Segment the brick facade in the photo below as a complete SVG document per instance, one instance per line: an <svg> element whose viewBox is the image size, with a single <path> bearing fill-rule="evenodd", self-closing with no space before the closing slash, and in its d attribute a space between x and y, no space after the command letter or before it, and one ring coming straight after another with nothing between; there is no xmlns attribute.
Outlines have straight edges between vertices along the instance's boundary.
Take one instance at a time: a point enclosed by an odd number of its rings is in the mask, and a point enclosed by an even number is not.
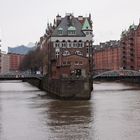
<svg viewBox="0 0 140 140"><path fill-rule="evenodd" d="M138 26L134 25L131 25L128 30L129 31L126 31L122 32L121 41L121 65L122 69L133 70L140 70L140 23Z"/></svg>
<svg viewBox="0 0 140 140"><path fill-rule="evenodd" d="M92 24L91 17L85 17L79 16L81 17L75 17L71 14L66 14L66 16L65 17L57 16L53 26L52 25L52 24L48 25L46 32L44 36L40 38L40 43L39 41L38 46L46 52L46 55L47 59L45 64L44 67L46 69L45 72L43 70L43 73L47 74L51 76L51 78L58 79L63 76L68 77L74 75L86 76L89 75L92 70L92 57L92 39L93 35L92 30Z"/></svg>
<svg viewBox="0 0 140 140"><path fill-rule="evenodd" d="M93 58L94 64L94 71L97 72L102 72L110 70L116 70L120 69L120 52L121 54L120 50L119 41L111 41L104 43L100 43L100 45L96 46L95 46Z"/></svg>
<svg viewBox="0 0 140 140"><path fill-rule="evenodd" d="M18 54L8 53L9 57L9 71L14 72L19 71L19 67L25 55Z"/></svg>
<svg viewBox="0 0 140 140"><path fill-rule="evenodd" d="M3 52L1 54L1 74L5 74L9 73L9 55L7 53Z"/></svg>
<svg viewBox="0 0 140 140"><path fill-rule="evenodd" d="M135 53L136 51L136 59L135 68L136 70L140 70L140 24L139 24L136 31L135 35L136 39L135 40L136 44L136 48L135 46L136 50Z"/></svg>
<svg viewBox="0 0 140 140"><path fill-rule="evenodd" d="M100 43L100 45L95 45L94 48L94 56L93 54L94 68L95 72L100 72L112 70L118 70L122 69L131 70L135 70L139 71L140 69L140 24L137 26L133 24L133 26L132 24L126 32L126 30L122 32L121 36L120 41L111 41L103 43Z"/></svg>

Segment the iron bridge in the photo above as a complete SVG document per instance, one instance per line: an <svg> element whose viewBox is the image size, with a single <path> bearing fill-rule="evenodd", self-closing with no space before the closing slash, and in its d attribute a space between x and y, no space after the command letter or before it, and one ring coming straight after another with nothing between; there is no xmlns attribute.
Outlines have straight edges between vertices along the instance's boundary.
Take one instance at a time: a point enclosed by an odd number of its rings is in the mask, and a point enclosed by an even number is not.
<svg viewBox="0 0 140 140"><path fill-rule="evenodd" d="M93 80L116 80L131 79L140 79L140 72L139 71L131 70L114 70L112 71L107 71L94 76L93 75Z"/></svg>

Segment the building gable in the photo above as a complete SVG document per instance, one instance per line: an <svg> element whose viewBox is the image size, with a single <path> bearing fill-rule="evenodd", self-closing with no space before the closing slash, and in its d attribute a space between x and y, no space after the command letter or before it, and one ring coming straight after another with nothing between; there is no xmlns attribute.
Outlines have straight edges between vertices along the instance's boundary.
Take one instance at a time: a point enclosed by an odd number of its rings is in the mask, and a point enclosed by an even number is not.
<svg viewBox="0 0 140 140"><path fill-rule="evenodd" d="M67 15L63 18L62 19L60 23L55 29L52 34L52 37L59 36L61 35L58 34L58 30L61 28L63 30L63 34L60 36L72 36L68 34L68 29L74 29L76 31L74 35L75 36L85 36L83 32L82 31L82 25L79 20L72 15Z"/></svg>
<svg viewBox="0 0 140 140"><path fill-rule="evenodd" d="M88 19L86 18L83 25L82 30L92 30L90 25Z"/></svg>

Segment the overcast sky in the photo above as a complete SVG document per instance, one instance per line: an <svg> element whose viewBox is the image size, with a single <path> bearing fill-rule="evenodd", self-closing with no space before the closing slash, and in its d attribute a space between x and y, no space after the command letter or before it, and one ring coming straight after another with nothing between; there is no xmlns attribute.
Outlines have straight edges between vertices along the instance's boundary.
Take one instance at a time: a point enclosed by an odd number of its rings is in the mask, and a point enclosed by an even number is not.
<svg viewBox="0 0 140 140"><path fill-rule="evenodd" d="M55 17L58 13L63 16L65 16L65 13L74 13L74 16L78 16L81 15L86 16L91 12L93 23L93 28L95 44L106 41L115 39L115 40L119 39L121 34L122 30L127 29L132 23L139 24L140 12L140 0L0 0L0 37L2 38L3 44L2 50L6 50L7 46L15 47L15 46L23 44L27 44L30 42L34 42L38 41L40 37L44 34L47 24L47 22L52 22Z"/></svg>

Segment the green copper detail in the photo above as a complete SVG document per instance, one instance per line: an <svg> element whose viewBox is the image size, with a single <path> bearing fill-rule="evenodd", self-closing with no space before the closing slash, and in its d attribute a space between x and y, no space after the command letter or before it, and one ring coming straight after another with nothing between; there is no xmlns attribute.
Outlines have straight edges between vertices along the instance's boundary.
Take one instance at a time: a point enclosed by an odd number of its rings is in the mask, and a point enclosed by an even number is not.
<svg viewBox="0 0 140 140"><path fill-rule="evenodd" d="M77 29L75 27L71 26L67 29L70 31L75 31Z"/></svg>
<svg viewBox="0 0 140 140"><path fill-rule="evenodd" d="M64 29L60 27L58 30L61 31Z"/></svg>
<svg viewBox="0 0 140 140"><path fill-rule="evenodd" d="M87 18L86 18L83 25L82 30L91 30L91 27Z"/></svg>

